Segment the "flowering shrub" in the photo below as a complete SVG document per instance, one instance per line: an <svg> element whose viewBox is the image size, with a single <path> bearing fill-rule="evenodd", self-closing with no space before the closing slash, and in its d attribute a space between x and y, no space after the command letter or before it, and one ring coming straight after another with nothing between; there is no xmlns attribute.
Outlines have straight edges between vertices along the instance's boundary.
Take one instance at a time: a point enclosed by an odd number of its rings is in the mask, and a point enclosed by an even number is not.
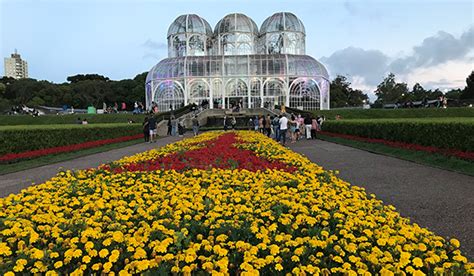
<svg viewBox="0 0 474 276"><path fill-rule="evenodd" d="M146 272L153 275L177 273L190 274L236 275L313 274L345 273L351 275L375 273L386 275L409 273L415 275L452 273L457 274L473 273L473 267L461 253L457 239L446 240L400 216L392 206L387 206L357 186L352 186L301 156L254 132L211 132L158 149L129 157L95 169L62 172L47 182L24 190L19 194L0 199L0 272L9 275L26 273L61 274L109 274L129 275ZM223 160L217 163L217 156L236 158L230 169ZM159 163L167 161L189 163L174 170L174 164ZM249 167L257 155L260 169ZM241 151L241 158L233 153ZM212 151L213 147L225 152Z"/></svg>

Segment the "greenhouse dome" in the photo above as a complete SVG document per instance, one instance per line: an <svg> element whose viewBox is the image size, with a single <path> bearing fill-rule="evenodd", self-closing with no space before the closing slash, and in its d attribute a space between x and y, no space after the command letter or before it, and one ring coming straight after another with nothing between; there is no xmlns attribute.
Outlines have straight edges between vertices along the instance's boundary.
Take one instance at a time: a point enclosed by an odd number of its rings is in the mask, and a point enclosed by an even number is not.
<svg viewBox="0 0 474 276"><path fill-rule="evenodd" d="M290 54L305 55L305 29L303 23L294 14L286 12L279 12L281 13L276 13L265 20L262 25L260 32L261 36L261 43L263 46L263 51L267 54L272 54L276 53L283 54Z"/></svg>
<svg viewBox="0 0 474 276"><path fill-rule="evenodd" d="M147 109L156 103L159 111L166 111L191 103L198 104L205 108L230 108L238 103L244 108L272 107L277 104L306 110L329 109L329 76L325 66L310 56L305 55L305 30L303 24L294 14L283 12L273 15L265 20L259 32L257 26L253 20L245 15L237 13L227 15L216 24L213 33L209 24L199 16L192 14L179 16L168 29L169 58L163 59L150 70L146 79L146 97Z"/></svg>
<svg viewBox="0 0 474 276"><path fill-rule="evenodd" d="M258 28L255 22L244 14L234 13L226 16L217 23L214 33L216 40L216 54L223 55L238 55L255 54L258 36Z"/></svg>
<svg viewBox="0 0 474 276"><path fill-rule="evenodd" d="M212 47L211 40L212 42L212 30L208 22L199 16L194 14L180 15L169 27L167 36L168 40L169 57L188 56L202 56L208 54L208 49Z"/></svg>

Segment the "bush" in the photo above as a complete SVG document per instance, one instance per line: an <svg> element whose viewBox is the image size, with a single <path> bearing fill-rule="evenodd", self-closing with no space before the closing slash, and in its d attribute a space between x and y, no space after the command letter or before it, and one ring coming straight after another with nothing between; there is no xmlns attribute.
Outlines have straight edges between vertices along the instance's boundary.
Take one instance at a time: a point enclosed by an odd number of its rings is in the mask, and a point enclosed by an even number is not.
<svg viewBox="0 0 474 276"><path fill-rule="evenodd" d="M474 136L471 134L474 133L474 119L470 118L449 118L444 119L389 119L367 120L352 120L326 121L323 125L323 131L353 135L362 137L383 139L393 141L403 142L448 149L456 149L464 151L474 151Z"/></svg>
<svg viewBox="0 0 474 276"><path fill-rule="evenodd" d="M53 147L69 145L93 141L135 135L142 132L142 128L141 124L96 124L94 125L61 125L39 126L13 126L0 128L0 155L11 153L16 153Z"/></svg>
<svg viewBox="0 0 474 276"><path fill-rule="evenodd" d="M464 107L466 108L449 108L445 109L439 108L425 108L403 109L335 109L329 110L313 111L313 115L324 115L328 119L334 119L336 115L340 115L344 119L364 119L405 118L430 118L453 117L474 117L474 108Z"/></svg>

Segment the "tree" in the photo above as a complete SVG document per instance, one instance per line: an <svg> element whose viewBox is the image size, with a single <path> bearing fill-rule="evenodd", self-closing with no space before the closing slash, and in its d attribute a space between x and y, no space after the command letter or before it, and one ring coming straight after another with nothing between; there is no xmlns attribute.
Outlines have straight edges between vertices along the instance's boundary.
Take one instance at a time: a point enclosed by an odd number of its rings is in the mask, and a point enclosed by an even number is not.
<svg viewBox="0 0 474 276"><path fill-rule="evenodd" d="M408 94L408 88L406 83L397 83L395 80L395 76L393 73L389 73L389 74L377 87L375 91L377 98L376 103L380 105L397 103L400 102L405 95Z"/></svg>
<svg viewBox="0 0 474 276"><path fill-rule="evenodd" d="M339 75L332 81L330 90L331 94L330 101L331 99L331 107L352 107L364 105L364 101L368 101L368 96L360 90L350 88L351 83L347 81L347 77Z"/></svg>
<svg viewBox="0 0 474 276"><path fill-rule="evenodd" d="M71 82L72 83L76 83L81 81L92 80L105 81L109 81L109 78L101 75L95 74L88 74L82 75L84 74L80 74L76 75L67 77L67 81Z"/></svg>
<svg viewBox="0 0 474 276"><path fill-rule="evenodd" d="M459 100L461 95L462 91L461 89L453 89L449 91L444 95L449 99Z"/></svg>
<svg viewBox="0 0 474 276"><path fill-rule="evenodd" d="M472 71L468 77L466 79L466 86L462 92L461 96L459 97L462 99L474 99L474 71Z"/></svg>

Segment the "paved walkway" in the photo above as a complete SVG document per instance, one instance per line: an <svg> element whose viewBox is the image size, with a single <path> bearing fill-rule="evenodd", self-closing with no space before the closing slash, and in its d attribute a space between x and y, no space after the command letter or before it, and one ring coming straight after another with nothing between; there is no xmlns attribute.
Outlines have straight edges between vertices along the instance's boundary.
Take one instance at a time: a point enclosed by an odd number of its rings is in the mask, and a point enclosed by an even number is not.
<svg viewBox="0 0 474 276"><path fill-rule="evenodd" d="M409 217L411 221L429 229L437 234L446 237L454 237L460 240L462 246L461 250L470 260L474 260L474 177L422 165L337 144L319 140L302 140L294 144L289 145L291 149L306 156L311 160L329 170L339 170L341 178L352 184L365 188L367 193L373 193L386 204L394 205L403 217Z"/></svg>
<svg viewBox="0 0 474 276"><path fill-rule="evenodd" d="M124 157L165 145L183 138L177 137L163 137L155 143L143 143L99 153L85 156L75 159L47 165L4 175L0 175L0 197L4 197L12 193L18 193L20 190L32 185L32 183L40 184L57 174L58 171L62 170L83 169L96 167L104 163L110 162Z"/></svg>

